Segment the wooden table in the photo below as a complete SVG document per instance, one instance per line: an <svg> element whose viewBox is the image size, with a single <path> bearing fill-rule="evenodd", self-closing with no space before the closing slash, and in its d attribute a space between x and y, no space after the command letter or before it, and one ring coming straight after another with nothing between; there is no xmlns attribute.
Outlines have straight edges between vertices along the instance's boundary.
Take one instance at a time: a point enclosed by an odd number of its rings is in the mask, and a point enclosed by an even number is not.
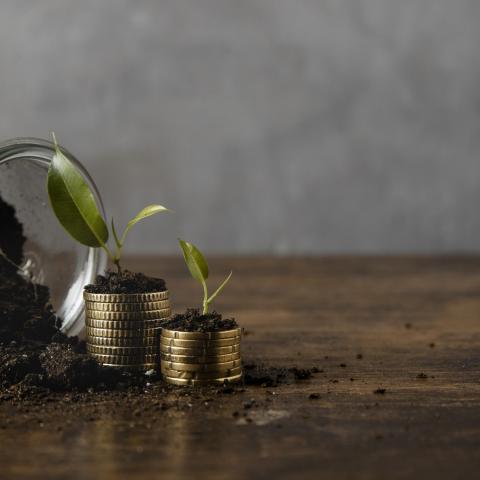
<svg viewBox="0 0 480 480"><path fill-rule="evenodd" d="M362 257L277 259L277 258L218 258L211 261L212 286L232 267L234 278L216 304L217 310L234 315L251 334L244 337L244 360L262 361L275 366L317 367L320 371L311 379L271 388L247 387L244 392L220 396L208 401L191 396L192 409L184 398L182 408L163 409L159 392L159 408L142 410L142 399L130 406L107 394L93 406L83 399L35 404L26 409L11 402L0 403L0 478L95 478L276 479L314 479L479 478L480 458L480 258L459 257ZM201 290L189 277L180 259L159 258L131 259L127 267L166 277L177 311L200 302Z"/></svg>

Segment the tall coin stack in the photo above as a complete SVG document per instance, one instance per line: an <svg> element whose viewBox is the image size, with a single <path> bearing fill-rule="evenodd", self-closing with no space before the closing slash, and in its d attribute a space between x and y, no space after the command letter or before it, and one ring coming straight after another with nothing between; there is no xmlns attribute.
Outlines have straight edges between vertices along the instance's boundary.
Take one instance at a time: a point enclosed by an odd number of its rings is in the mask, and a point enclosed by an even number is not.
<svg viewBox="0 0 480 480"><path fill-rule="evenodd" d="M171 384L195 386L219 383L221 384L239 381L242 377L242 369L240 347L241 336L242 332L240 328L225 331L211 332L188 332L176 331L162 328L160 340L161 371L165 381Z"/></svg>
<svg viewBox="0 0 480 480"><path fill-rule="evenodd" d="M143 370L156 369L159 363L158 352L158 344L160 333L159 328L162 322L171 315L168 291L139 294L100 294L84 292L84 297L86 309L86 329L87 351L97 359L99 363L107 366L127 368L133 370Z"/></svg>

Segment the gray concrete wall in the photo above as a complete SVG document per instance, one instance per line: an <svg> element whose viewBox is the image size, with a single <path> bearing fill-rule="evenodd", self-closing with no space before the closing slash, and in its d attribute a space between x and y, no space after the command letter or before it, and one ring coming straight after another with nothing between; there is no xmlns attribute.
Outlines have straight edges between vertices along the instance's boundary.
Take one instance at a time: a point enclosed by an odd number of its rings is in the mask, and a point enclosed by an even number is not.
<svg viewBox="0 0 480 480"><path fill-rule="evenodd" d="M211 252L266 252L287 253L437 251L477 250L480 245L480 2L476 0L246 0L2 0L0 10L0 136L48 136L51 130L82 160L100 185L107 208L122 222L148 202L161 202L175 210L175 215L148 221L132 234L130 251L176 252L175 237L184 236Z"/></svg>

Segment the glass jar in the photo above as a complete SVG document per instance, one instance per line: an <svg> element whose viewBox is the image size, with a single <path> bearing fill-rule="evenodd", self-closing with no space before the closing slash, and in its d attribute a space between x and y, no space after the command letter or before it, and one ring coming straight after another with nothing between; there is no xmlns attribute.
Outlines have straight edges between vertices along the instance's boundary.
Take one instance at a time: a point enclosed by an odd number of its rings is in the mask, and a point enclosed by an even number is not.
<svg viewBox="0 0 480 480"><path fill-rule="evenodd" d="M46 189L47 172L54 153L54 145L46 140L31 138L17 138L0 143L0 197L15 208L18 220L22 223L26 240L24 248L24 258L21 269L29 278L50 288L51 302L59 317L63 320L62 331L71 336L81 334L84 327L84 314L83 287L94 280L97 274L104 271L106 264L106 257L101 249L89 248L78 243L65 232L51 210ZM86 170L75 157L62 147L64 153L82 173L93 192L102 214L105 214L100 196L93 181Z"/></svg>

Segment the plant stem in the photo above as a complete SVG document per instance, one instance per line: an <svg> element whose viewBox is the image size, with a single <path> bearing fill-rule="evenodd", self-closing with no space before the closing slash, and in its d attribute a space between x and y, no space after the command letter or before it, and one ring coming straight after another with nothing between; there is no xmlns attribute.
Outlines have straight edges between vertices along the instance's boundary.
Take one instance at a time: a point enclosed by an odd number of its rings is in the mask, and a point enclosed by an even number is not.
<svg viewBox="0 0 480 480"><path fill-rule="evenodd" d="M120 274L122 273L122 271L120 263L120 260L117 256L113 261L113 262L117 268L117 273Z"/></svg>
<svg viewBox="0 0 480 480"><path fill-rule="evenodd" d="M118 273L121 273L120 260L120 259L117 255L113 255L107 246L107 245L103 244L102 247L107 254L107 255L112 262L117 268Z"/></svg>
<svg viewBox="0 0 480 480"><path fill-rule="evenodd" d="M204 292L203 309L203 315L206 315L208 312L209 304L208 299L208 295L207 286L204 280L202 283L202 284Z"/></svg>

